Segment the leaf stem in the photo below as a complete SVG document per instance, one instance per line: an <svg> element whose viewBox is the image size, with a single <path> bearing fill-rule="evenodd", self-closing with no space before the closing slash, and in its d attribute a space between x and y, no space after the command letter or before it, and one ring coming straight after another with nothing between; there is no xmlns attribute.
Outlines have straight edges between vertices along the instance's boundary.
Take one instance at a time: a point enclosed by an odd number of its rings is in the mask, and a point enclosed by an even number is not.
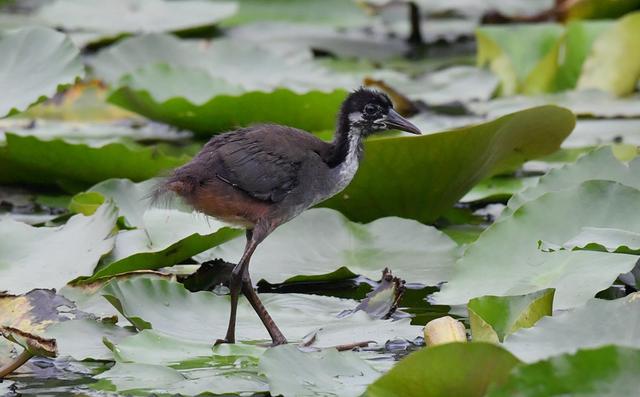
<svg viewBox="0 0 640 397"><path fill-rule="evenodd" d="M0 379L5 377L27 362L33 355L29 352L27 350L23 350L14 360L10 362L5 365L0 367Z"/></svg>

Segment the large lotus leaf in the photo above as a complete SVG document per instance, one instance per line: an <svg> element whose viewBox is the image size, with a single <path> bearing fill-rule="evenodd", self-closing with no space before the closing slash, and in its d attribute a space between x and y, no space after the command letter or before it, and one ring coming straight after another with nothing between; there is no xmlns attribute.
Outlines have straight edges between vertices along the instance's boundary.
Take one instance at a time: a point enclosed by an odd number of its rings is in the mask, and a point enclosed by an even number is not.
<svg viewBox="0 0 640 397"><path fill-rule="evenodd" d="M144 229L127 230L121 231L116 236L113 250L102 261L91 280L107 277L139 270L152 270L177 264L189 258L210 248L230 240L242 234L241 230L204 216L199 216L194 213L168 209L151 208L143 213L142 220L144 224Z"/></svg>
<svg viewBox="0 0 640 397"><path fill-rule="evenodd" d="M187 341L212 343L226 332L229 309L229 298L206 291L191 293L181 284L164 280L155 280L143 278L113 282L104 288L105 297L139 329L150 329L169 336ZM356 301L311 295L285 294L260 294L262 301L285 335L292 342L315 335L314 347L327 347L365 341L374 341L382 343L395 338L414 339L420 332L420 327L411 325L408 318L395 321L374 319L366 313L361 311L339 318L339 314L358 305ZM239 340L269 340L267 332L252 308L245 299L241 298L239 303L236 333Z"/></svg>
<svg viewBox="0 0 640 397"><path fill-rule="evenodd" d="M624 230L609 228L602 228L584 227L580 233L569 240L560 244L549 242L543 242L542 246L546 246L548 250L567 249L583 249L612 252L640 254L640 233L631 232Z"/></svg>
<svg viewBox="0 0 640 397"><path fill-rule="evenodd" d="M583 64L589 53L596 38L605 30L611 26L611 21L606 21L574 22L567 24L563 45L564 54L558 66L554 89L561 90L571 89L575 87L582 71Z"/></svg>
<svg viewBox="0 0 640 397"><path fill-rule="evenodd" d="M339 269L341 278L363 275L372 279L378 279L383 269L387 267L400 277L409 281L431 285L447 280L454 262L458 257L458 246L443 233L432 227L421 224L415 221L398 218L383 218L364 225L351 222L338 212L327 209L311 209L278 229L261 244L252 258L250 271L254 281L265 280L272 283L310 279L316 280L338 278L334 272ZM217 247L195 257L200 262L217 258L236 263L244 251L245 239L242 237Z"/></svg>
<svg viewBox="0 0 640 397"><path fill-rule="evenodd" d="M522 328L532 327L541 317L552 315L552 307L554 290L547 289L526 295L502 297L488 296L471 299L467 305L472 334L474 341L502 342L506 336Z"/></svg>
<svg viewBox="0 0 640 397"><path fill-rule="evenodd" d="M367 388L367 396L374 397L390 397L413 396L436 397L464 396L469 397L483 397L490 385L504 383L510 371L520 361L507 351L496 345L480 342L476 343L452 343L425 348L406 357L390 371Z"/></svg>
<svg viewBox="0 0 640 397"><path fill-rule="evenodd" d="M640 348L640 331L637 325L640 321L640 295L636 293L623 298L611 301L596 299L592 299L582 306L570 311L541 319L534 327L520 330L505 339L504 346L523 361L533 362L563 353L573 353L579 349L600 347L610 344L635 348Z"/></svg>
<svg viewBox="0 0 640 397"><path fill-rule="evenodd" d="M347 0L306 0L302 1L280 0L271 0L267 2L260 0L235 0L239 5L238 12L232 17L224 21L223 25L235 25L261 21L281 21L297 23L308 25L325 25L340 28L361 26L371 22L371 18L353 1Z"/></svg>
<svg viewBox="0 0 640 397"><path fill-rule="evenodd" d="M34 288L59 288L77 277L91 275L99 259L113 248L114 240L111 235L116 221L116 210L112 204L104 204L92 216L74 215L65 225L57 227L36 227L9 220L0 220L0 291L6 291L16 294L24 293Z"/></svg>
<svg viewBox="0 0 640 397"><path fill-rule="evenodd" d="M490 122L455 130L416 137L393 137L370 140L365 143L365 156L360 168L353 181L344 191L320 205L339 210L353 220L364 222L391 215L414 219L426 223L432 222L452 205L477 183L493 173L517 167L525 161L553 152L573 129L575 118L568 110L551 106L544 106L511 114Z"/></svg>
<svg viewBox="0 0 640 397"><path fill-rule="evenodd" d="M163 365L178 369L201 367L218 367L226 365L239 357L246 358L246 361L255 361L255 365L267 348L258 345L238 343L214 346L209 342L186 340L158 332L152 329L145 329L140 332L115 344L110 339L108 343L113 346L112 348L116 361L149 364Z"/></svg>
<svg viewBox="0 0 640 397"><path fill-rule="evenodd" d="M640 1L636 0L630 0L621 2L616 0L580 0L566 3L565 10L566 15L563 17L568 20L597 19L611 19L620 17L630 12L640 8Z"/></svg>
<svg viewBox="0 0 640 397"><path fill-rule="evenodd" d="M3 55L0 61L0 111L0 117L18 111L24 110L33 104L46 97L54 95L60 86L71 84L77 79L84 75L84 67L80 59L78 50L65 35L50 29L38 27L31 27L18 30L0 32L0 51Z"/></svg>
<svg viewBox="0 0 640 397"><path fill-rule="evenodd" d="M589 181L575 187L560 191L547 193L532 201L526 202L510 216L503 218L486 229L476 242L468 246L462 258L456 263L451 280L432 296L434 304L463 304L472 298L487 295L507 296L531 293L544 288L555 288L554 309L564 309L581 305L598 292L609 287L619 274L630 271L637 260L638 256L587 251L567 251L545 252L538 249L538 240L563 241L576 235L584 227L610 227L633 231L640 231L640 219L635 215L640 209L640 191L611 181Z"/></svg>
<svg viewBox="0 0 640 397"><path fill-rule="evenodd" d="M267 122L282 124L313 131L330 129L334 128L337 109L346 95L345 89L327 91L313 90L300 94L287 89L275 89L269 92L247 91L237 94L228 91L220 93L218 89L229 84L217 84L214 79L192 69L183 74L184 69L152 66L147 69L143 69L126 79L124 83L132 85L116 90L110 97L110 102L155 120L193 131L199 137L208 138L213 134L256 123ZM203 90L187 90L192 84L184 84L193 72L204 78L199 83L201 88L217 85L218 90L210 92L207 102L198 103L196 98L190 99L189 96L195 95ZM163 90L163 94L171 98L166 100L154 98L150 92ZM155 79L153 85L142 85L142 82L152 82L151 75Z"/></svg>
<svg viewBox="0 0 640 397"><path fill-rule="evenodd" d="M160 0L111 0L107 2L96 0L56 0L39 8L36 14L37 18L43 22L55 28L61 28L67 31L96 32L96 39L116 37L128 33L173 32L190 30L212 25L233 15L237 9L237 5L233 2L215 2L195 0L180 1L180 2Z"/></svg>
<svg viewBox="0 0 640 397"><path fill-rule="evenodd" d="M361 58L373 61L379 61L397 58L409 52L409 44L402 38L390 35L386 32L370 29L340 30L327 26L321 26L292 22L258 22L233 28L227 32L227 36L266 45L284 50L295 49L321 51L342 58Z"/></svg>
<svg viewBox="0 0 640 397"><path fill-rule="evenodd" d="M475 31L478 43L477 62L479 66L487 66L500 77L501 85L500 90L502 95L511 95L518 92L530 94L535 93L546 92L553 88L556 70L556 66L560 44L559 40L563 33L563 26L555 24L537 24L533 25L485 26ZM527 45L523 46L524 41Z"/></svg>
<svg viewBox="0 0 640 397"><path fill-rule="evenodd" d="M640 116L640 96L634 95L622 98L616 97L608 92L597 89L567 91L560 93L531 96L522 95L499 98L486 102L474 102L467 104L473 112L491 118L497 117L532 107L550 104L566 107L579 116L603 118L628 118Z"/></svg>
<svg viewBox="0 0 640 397"><path fill-rule="evenodd" d="M618 182L625 185L640 189L640 159L633 160L627 165L616 158L611 147L604 147L595 150L581 157L574 163L565 165L560 168L552 170L546 175L540 178L538 183L521 191L510 199L507 208L503 211L502 218L508 217L525 203L536 199L546 193L575 187L586 181L593 180L605 180ZM560 243L574 237L576 233L558 242ZM546 237L542 237L541 240L556 242Z"/></svg>
<svg viewBox="0 0 640 397"><path fill-rule="evenodd" d="M535 363L516 367L507 380L505 384L489 392L487 397L548 397L575 396L586 397L619 396L634 395L640 387L640 380L637 375L640 368L640 350L614 346L608 346L597 349L587 350L581 350L574 354L565 354Z"/></svg>
<svg viewBox="0 0 640 397"><path fill-rule="evenodd" d="M120 327L111 323L87 319L79 319L77 320L59 322L48 327L45 333L46 337L55 339L57 344L59 356L66 356L71 357L76 360L113 360L113 354L104 343L105 338L115 343L129 336L133 335L134 332L128 329Z"/></svg>
<svg viewBox="0 0 640 397"><path fill-rule="evenodd" d="M185 208L179 209L179 203L174 203L170 206L152 202L152 193L159 180L152 179L137 184L125 179L110 179L97 184L87 192L74 197L74 201L81 197L89 197L97 194L99 198L105 197L113 201L118 208L118 216L124 218L124 224L131 229L121 231L116 235L114 249L103 259L91 280L141 270L156 269L177 264L212 247L232 239L241 234L241 230Z"/></svg>
<svg viewBox="0 0 640 397"><path fill-rule="evenodd" d="M142 142L149 141L166 141L170 142L183 140L190 137L189 133L179 132L168 126L157 123L146 123L138 121L130 123L121 121L116 122L82 121L63 121L44 119L32 119L12 117L0 120L0 144L6 144L5 133L21 136L33 136L41 140L63 139L68 143L83 143L93 147L99 147L111 143L116 143L132 141Z"/></svg>
<svg viewBox="0 0 640 397"><path fill-rule="evenodd" d="M310 51L273 52L248 41L228 40L217 40L205 47L164 35L155 34L132 38L100 53L92 63L97 75L115 83L119 87L110 98L111 102L149 117L192 130L204 136L227 129L256 122L277 122L311 130L331 129L335 121L335 113L348 88L355 86L358 80L346 75L338 75L313 62Z"/></svg>
<svg viewBox="0 0 640 397"><path fill-rule="evenodd" d="M188 157L184 156L176 157L166 155L156 148L117 143L109 143L103 146L93 147L84 143L69 143L62 139L42 140L34 136L20 136L12 134L6 134L7 145L0 148L0 183L30 183L44 185L59 185L76 191L108 178L117 177L124 177L134 180L144 180L155 176L163 170L179 166L187 161Z"/></svg>
<svg viewBox="0 0 640 397"><path fill-rule="evenodd" d="M310 397L322 395L327 395L347 397L357 397L362 395L368 385L380 376L379 372L374 369L363 359L353 352L345 352L341 353L335 350L327 350L319 352L308 353L300 352L296 346L286 345L269 349L260 359L260 369L265 375L269 383L271 394L287 397Z"/></svg>
<svg viewBox="0 0 640 397"><path fill-rule="evenodd" d="M241 365L241 363L227 363L227 368L222 370L217 368L203 369L198 368L192 371L179 371L175 369L158 365L133 363L124 363L118 362L114 367L94 377L100 381L92 384L92 388L102 391L122 393L126 395L149 396L167 395L196 396L212 394L221 395L254 393L267 391L268 387L263 379L255 374L255 370L249 371L241 367L237 369L236 364Z"/></svg>
<svg viewBox="0 0 640 397"><path fill-rule="evenodd" d="M618 95L625 95L634 92L640 76L640 54L635 50L638 46L638 38L640 34L640 12L635 12L620 19L609 29L596 39L591 52L585 61L582 74L577 84L577 88L599 88Z"/></svg>

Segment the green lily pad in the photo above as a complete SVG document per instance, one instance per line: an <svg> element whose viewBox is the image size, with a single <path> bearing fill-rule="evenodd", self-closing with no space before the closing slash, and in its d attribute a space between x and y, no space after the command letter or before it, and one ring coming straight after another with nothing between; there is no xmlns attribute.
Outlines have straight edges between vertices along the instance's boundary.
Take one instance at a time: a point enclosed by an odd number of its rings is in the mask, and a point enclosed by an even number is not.
<svg viewBox="0 0 640 397"><path fill-rule="evenodd" d="M614 346L607 346L598 349L580 350L574 354L565 354L535 363L516 367L504 385L488 393L487 397L556 397L571 395L585 397L634 395L640 387L640 381L637 376L640 366L640 350Z"/></svg>
<svg viewBox="0 0 640 397"><path fill-rule="evenodd" d="M111 143L98 147L92 147L84 143L74 144L61 139L43 140L33 136L20 136L6 133L7 146L0 146L0 167L3 171L0 175L0 183L28 183L53 186L58 185L73 191L77 191L108 178L115 177L124 177L134 180L144 180L155 176L163 170L179 166L188 160L187 156L175 157L166 155L153 147L144 147L119 143Z"/></svg>
<svg viewBox="0 0 640 397"><path fill-rule="evenodd" d="M96 74L116 84L114 93L110 96L109 101L150 118L191 130L203 137L222 131L256 122L276 122L314 131L332 128L339 105L346 94L346 89L356 85L357 81L349 76L333 73L312 61L311 52L297 50L286 53L270 51L251 42L235 40L216 40L206 48L165 35L154 34L129 39L100 53L92 63Z"/></svg>
<svg viewBox="0 0 640 397"><path fill-rule="evenodd" d="M396 137L373 139L365 142L365 155L359 170L352 182L343 192L326 201L320 205L336 209L355 221L368 222L384 216L396 216L413 219L426 223L432 222L449 208L471 188L484 178L507 169L514 169L525 161L551 153L556 150L574 127L574 116L567 110L551 106L544 106L511 114L490 122L449 131L416 137Z"/></svg>
<svg viewBox="0 0 640 397"><path fill-rule="evenodd" d="M110 341L116 343L129 336L133 335L133 331L118 326L108 322L97 321L90 319L80 319L76 320L66 321L53 324L46 329L45 336L56 340L59 356L63 356L70 357L76 360L113 360L113 354L104 344L103 339L106 338Z"/></svg>
<svg viewBox="0 0 640 397"><path fill-rule="evenodd" d="M187 371L181 371L159 365L132 363L117 363L111 369L94 377L100 381L91 385L93 389L115 392L131 395L169 395L196 396L204 394L230 394L263 392L268 390L266 383L259 377L247 371L239 371L233 368L223 370L215 369Z"/></svg>
<svg viewBox="0 0 640 397"><path fill-rule="evenodd" d="M128 0L114 0L107 2L96 0L56 0L41 7L36 13L36 17L47 25L70 32L77 32L94 33L92 41L114 38L124 34L133 34L157 32L181 32L211 26L233 15L237 9L237 5L233 2L215 2L195 1L191 0L178 2L159 0L146 0L142 1Z"/></svg>
<svg viewBox="0 0 640 397"><path fill-rule="evenodd" d="M554 289L546 289L527 295L502 297L486 296L470 300L467 306L469 313L473 341L501 342L509 335L521 328L530 328L542 317L552 315L552 309Z"/></svg>
<svg viewBox="0 0 640 397"><path fill-rule="evenodd" d="M386 266L403 279L428 285L435 285L449 278L453 264L458 257L458 246L443 233L432 227L423 225L415 221L396 218L383 218L364 225L351 222L338 212L327 209L311 209L279 228L261 244L252 258L250 271L254 281L265 280L272 284L295 281L331 279L339 278L334 272L340 269L342 278L349 278L359 274L377 280ZM244 236L194 257L199 262L221 258L235 263L241 257L245 243Z"/></svg>
<svg viewBox="0 0 640 397"><path fill-rule="evenodd" d="M520 95L497 98L490 101L469 103L468 105L473 112L491 118L497 117L532 107L553 104L570 109L574 114L588 118L631 118L640 116L640 96L632 95L620 98L616 97L610 93L597 89L585 89L583 90L575 90L549 94L537 95ZM581 122L590 120L578 120Z"/></svg>
<svg viewBox="0 0 640 397"><path fill-rule="evenodd" d="M584 305L567 312L558 314L552 317L544 317L532 328L522 329L511 335L506 339L504 346L520 359L526 362L534 362L564 353L575 353L578 349L595 348L611 344L638 349L640 345L640 336L637 331L637 325L640 320L640 295L636 293L623 298L611 301L592 299Z"/></svg>
<svg viewBox="0 0 640 397"><path fill-rule="evenodd" d="M141 279L136 278L111 283L104 288L105 297L133 324L140 330L149 329L176 339L178 345L181 340L211 343L226 333L230 297L216 295L207 291L191 293L181 284L164 280ZM262 301L287 338L292 342L315 336L314 347L328 347L364 341L374 341L382 343L395 338L413 339L420 334L420 326L411 326L408 318L395 321L375 319L365 312L359 311L348 316L338 317L343 311L354 308L358 303L350 300L310 295L286 294L260 294ZM236 333L239 340L269 340L268 334L252 308L245 299L241 298L239 303Z"/></svg>
<svg viewBox="0 0 640 397"><path fill-rule="evenodd" d="M476 34L478 43L477 62L479 66L488 65L491 70L499 76L501 82L500 91L501 95L510 95L520 92L530 94L546 92L553 88L556 69L556 63L560 46L559 42L563 32L562 26L555 24L522 24L524 25L494 26L484 26L477 29ZM524 41L527 45L523 46Z"/></svg>
<svg viewBox="0 0 640 397"><path fill-rule="evenodd" d="M602 253L590 251L568 251L544 252L538 249L538 240L563 241L574 236L584 227L610 227L633 231L640 231L640 225L634 211L640 211L640 191L611 181L588 181L578 186L555 192L547 193L532 201L526 202L509 216L501 218L483 232L476 242L468 246L462 258L456 263L451 280L432 296L432 303L443 304L463 304L472 298L487 295L507 296L532 293L544 288L556 288L554 304L556 309L565 309L581 305L601 290L608 288L618 276L631 270L639 257L631 255Z"/></svg>
<svg viewBox="0 0 640 397"><path fill-rule="evenodd" d="M6 291L16 294L24 293L35 288L59 288L78 277L92 274L99 258L113 249L114 240L111 234L116 222L116 210L112 204L104 204L92 216L74 215L65 225L58 227L36 227L9 220L0 221L0 291Z"/></svg>
<svg viewBox="0 0 640 397"><path fill-rule="evenodd" d="M292 345L284 345L267 350L260 359L260 371L264 373L269 383L271 394L287 397L310 397L322 395L331 395L347 397L357 397L362 395L368 385L380 376L380 372L376 371L363 359L353 352L340 352L331 349L319 352L307 353L299 351L297 347Z"/></svg>
<svg viewBox="0 0 640 397"><path fill-rule="evenodd" d="M102 261L99 267L94 274L88 281L94 281L98 279L139 270L153 270L174 265L183 261L214 246L224 243L242 234L242 230L232 227L210 218L176 210L156 209L148 209L143 215L144 229L127 230L121 231L116 235L114 249Z"/></svg>
<svg viewBox="0 0 640 397"><path fill-rule="evenodd" d="M486 179L477 184L464 196L459 201L465 203L488 201L501 201L506 200L526 187L535 185L538 179L537 177L526 177L520 178L504 176L497 176Z"/></svg>
<svg viewBox="0 0 640 397"><path fill-rule="evenodd" d="M577 87L581 89L588 88L597 88L611 92L617 95L626 95L635 91L640 75L640 54L632 49L637 47L637 39L640 34L640 12L635 12L627 15L615 22L613 26L596 39L591 52L584 63L583 71L577 83Z"/></svg>
<svg viewBox="0 0 640 397"><path fill-rule="evenodd" d="M426 348L412 354L402 360L390 371L368 387L366 395L372 397L413 396L436 397L464 396L471 397L483 397L490 385L500 384L505 382L512 368L519 363L518 359L499 346L486 343L478 342L476 343L452 343Z"/></svg>
<svg viewBox="0 0 640 397"><path fill-rule="evenodd" d="M561 244L557 244L542 242L541 249L550 251L560 249L574 250L577 249L636 254L640 254L640 233L633 232L611 228L600 228L586 227L581 230L579 234L567 241Z"/></svg>
<svg viewBox="0 0 640 397"><path fill-rule="evenodd" d="M371 22L371 19L355 1L333 0L306 0L302 1L280 0L271 0L267 3L262 0L236 0L239 6L238 12L232 17L223 22L223 26L246 24L259 21L279 21L290 22L307 25L322 25L340 28L362 26Z"/></svg>
<svg viewBox="0 0 640 397"><path fill-rule="evenodd" d="M84 67L80 59L78 50L65 35L50 29L39 27L30 27L17 30L0 32L0 51L3 55L0 65L0 84L2 88L0 96L0 117L26 109L35 103L55 94L60 86L71 84L77 79L84 76Z"/></svg>
<svg viewBox="0 0 640 397"><path fill-rule="evenodd" d="M527 202L534 200L547 193L576 187L582 183L591 180L605 180L618 182L628 186L640 189L640 159L631 161L628 166L616 158L611 147L603 147L595 150L581 157L574 163L565 165L560 168L552 170L546 175L540 178L537 184L527 188L512 197L502 215L503 219L507 217ZM566 237L566 239L572 238L576 234ZM550 240L545 237L541 240Z"/></svg>

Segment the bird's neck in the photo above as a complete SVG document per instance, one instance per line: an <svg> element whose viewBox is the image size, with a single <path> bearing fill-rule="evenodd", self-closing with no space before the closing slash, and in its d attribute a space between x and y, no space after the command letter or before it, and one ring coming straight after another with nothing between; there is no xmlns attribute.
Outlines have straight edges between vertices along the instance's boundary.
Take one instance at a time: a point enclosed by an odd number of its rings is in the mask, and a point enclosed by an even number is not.
<svg viewBox="0 0 640 397"><path fill-rule="evenodd" d="M344 122L341 120L335 133L331 151L326 162L331 169L351 160L359 160L362 154L362 142L364 134L359 127L351 125L348 121Z"/></svg>

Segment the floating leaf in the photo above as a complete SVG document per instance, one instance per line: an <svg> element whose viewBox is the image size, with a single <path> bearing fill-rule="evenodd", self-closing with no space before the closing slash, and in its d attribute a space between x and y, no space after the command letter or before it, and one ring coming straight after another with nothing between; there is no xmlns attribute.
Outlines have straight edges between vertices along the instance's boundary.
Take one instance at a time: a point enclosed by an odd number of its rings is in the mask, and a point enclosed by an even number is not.
<svg viewBox="0 0 640 397"><path fill-rule="evenodd" d="M576 162L551 171L546 175L540 178L537 184L527 188L512 197L502 215L503 219L508 217L525 203L536 199L548 192L558 191L575 187L586 181L593 180L602 180L615 181L634 188L640 189L640 159L631 161L628 166L616 158L611 147L604 147L593 151L579 158ZM542 240L549 240L546 236ZM574 237L575 234L566 238Z"/></svg>
<svg viewBox="0 0 640 397"><path fill-rule="evenodd" d="M176 32L192 30L213 25L218 22L233 15L237 9L237 5L233 2L212 2L193 0L177 2L158 0L113 0L106 2L95 0L57 0L44 5L37 11L36 16L39 20L55 28L61 28L67 31L90 32L95 34L90 41L99 41L105 39L114 38L124 34L133 34L157 32Z"/></svg>
<svg viewBox="0 0 640 397"><path fill-rule="evenodd" d="M358 274L377 280L381 271L388 267L401 277L410 281L434 285L449 278L450 270L458 256L457 245L445 235L432 227L423 225L415 221L396 218L383 218L365 225L354 223L336 211L325 209L312 209L280 227L262 243L252 258L251 274L255 281L265 280L272 284L286 282L348 278ZM235 263L244 251L245 239L241 237L234 241L218 246L207 252L196 256L196 260L202 262L220 257ZM333 272L340 271L340 277Z"/></svg>
<svg viewBox="0 0 640 397"><path fill-rule="evenodd" d="M74 215L65 225L58 227L42 227L38 228L11 220L0 220L0 291L6 291L16 294L24 293L35 288L59 288L78 277L91 275L100 257L112 250L114 241L111 234L116 222L116 210L112 204L104 204L92 216Z"/></svg>
<svg viewBox="0 0 640 397"><path fill-rule="evenodd" d="M476 343L452 343L425 348L406 357L390 371L367 388L367 396L373 397L412 396L437 397L463 396L472 397L483 397L490 385L500 384L505 382L512 368L519 363L518 359L502 348L492 344L478 342Z"/></svg>
<svg viewBox="0 0 640 397"><path fill-rule="evenodd" d="M230 240L243 233L241 229L230 227L218 221L191 213L174 210L156 209L148 209L143 215L144 229L127 230L121 231L117 234L113 251L103 259L101 265L89 280L94 281L100 278L107 277L139 270L153 270L177 264L212 247Z"/></svg>
<svg viewBox="0 0 640 397"><path fill-rule="evenodd" d="M165 35L154 34L129 39L100 53L92 63L97 74L119 86L109 100L113 103L151 118L194 131L203 137L232 128L257 122L275 122L315 131L333 128L335 121L335 114L348 89L356 85L357 81L348 76L335 74L313 62L309 51L272 52L251 42L232 40L217 40L205 48ZM258 63L262 66L257 69L252 66Z"/></svg>
<svg viewBox="0 0 640 397"><path fill-rule="evenodd" d="M637 325L640 320L640 295L636 293L623 298L611 301L592 299L582 306L567 312L543 318L532 328L522 329L511 335L505 341L504 346L524 362L533 362L563 353L575 353L578 349L595 348L611 344L633 348L640 349L640 335L637 331Z"/></svg>
<svg viewBox="0 0 640 397"><path fill-rule="evenodd" d="M581 230L579 234L567 241L559 245L551 243L543 242L541 248L550 251L561 249L573 250L577 249L636 254L640 254L640 233L636 233L628 231L611 228L602 228L586 227Z"/></svg>
<svg viewBox="0 0 640 397"><path fill-rule="evenodd" d="M355 221L368 222L384 216L398 216L417 220L426 223L433 222L478 182L490 175L506 169L513 169L525 161L554 152L574 127L574 116L567 110L551 106L545 106L514 113L490 122L449 131L416 137L397 137L374 139L365 142L365 157L352 183L341 193L320 205L336 209Z"/></svg>
<svg viewBox="0 0 640 397"><path fill-rule="evenodd" d="M306 353L299 351L297 347L292 345L284 345L267 350L260 359L260 371L265 374L270 386L270 394L297 397L327 395L332 395L348 397L357 397L362 395L368 385L380 376L379 372L372 368L368 363L353 352L341 352L331 349L320 352Z"/></svg>
<svg viewBox="0 0 640 397"><path fill-rule="evenodd" d="M504 341L505 337L521 328L527 328L531 327L544 316L551 316L554 292L552 288L526 295L501 297L487 296L471 299L468 304L469 317L473 339L475 341L484 341L496 343Z"/></svg>
<svg viewBox="0 0 640 397"><path fill-rule="evenodd" d="M637 376L640 366L640 350L614 346L608 346L590 350L580 350L574 354L565 354L535 363L516 367L505 384L488 393L486 397L510 397L514 396L529 397L556 397L571 395L584 397L615 396L634 395L640 386L640 381Z"/></svg>
<svg viewBox="0 0 640 397"><path fill-rule="evenodd" d="M501 81L501 95L510 95L520 92L530 94L550 91L553 86L559 47L559 40L563 32L561 25L551 24L534 24L529 25L484 26L475 31L478 43L477 62L479 66L489 65L490 69L497 74ZM523 46L524 41L527 45Z"/></svg>
<svg viewBox="0 0 640 397"><path fill-rule="evenodd" d="M587 251L568 251L544 252L538 249L538 240L563 241L574 236L584 227L610 227L633 231L640 231L640 222L634 214L640 210L640 191L615 182L605 181L589 181L578 186L545 194L534 200L526 202L509 216L502 218L484 231L477 241L468 246L462 258L456 263L451 279L432 297L435 304L463 304L471 298L487 295L507 296L532 293L544 288L556 288L554 304L556 309L565 309L581 305L598 292L609 287L619 274L630 271L637 260L638 256Z"/></svg>
<svg viewBox="0 0 640 397"><path fill-rule="evenodd" d="M59 139L49 141L30 136L23 137L6 133L7 147L0 146L0 167L3 171L0 175L0 183L30 183L42 185L60 185L72 191L77 191L105 179L113 177L124 177L134 180L144 180L157 175L160 171L179 166L188 160L187 156L176 157L165 155L156 148L114 143L98 147L92 147L86 144L75 144Z"/></svg>
<svg viewBox="0 0 640 397"><path fill-rule="evenodd" d="M111 369L94 377L98 382L92 385L93 389L137 395L154 395L163 394L193 396L208 394L251 393L268 391L265 382L258 377L245 371L238 371L233 369L221 370L213 369L205 370L199 369L192 371L179 371L171 368L158 365L131 363L117 363ZM228 376L234 372L240 372L235 376Z"/></svg>
<svg viewBox="0 0 640 397"><path fill-rule="evenodd" d="M0 51L3 55L0 65L0 85L2 89L0 95L0 117L25 109L48 96L53 96L60 86L71 84L78 78L84 77L84 68L79 56L78 50L65 35L50 29L38 27L29 27L17 30L0 32Z"/></svg>
<svg viewBox="0 0 640 397"><path fill-rule="evenodd" d="M625 16L614 23L612 27L596 39L591 53L585 61L582 74L577 84L577 88L597 88L605 90L620 96L629 94L635 91L640 75L640 54L632 49L637 47L637 39L640 35L640 11Z"/></svg>
<svg viewBox="0 0 640 397"><path fill-rule="evenodd" d="M106 298L139 329L150 329L176 339L178 344L180 340L211 343L226 331L229 308L229 297L216 295L207 291L191 293L181 284L164 280L131 279L111 283L104 289ZM357 301L310 295L286 294L260 294L262 301L287 338L292 342L314 336L314 347L328 347L364 341L374 341L382 343L395 338L413 339L420 333L420 326L411 326L408 318L396 321L375 319L365 312L359 311L349 316L338 318L338 314L357 305ZM239 340L269 340L268 334L252 308L245 299L240 298L236 331Z"/></svg>

